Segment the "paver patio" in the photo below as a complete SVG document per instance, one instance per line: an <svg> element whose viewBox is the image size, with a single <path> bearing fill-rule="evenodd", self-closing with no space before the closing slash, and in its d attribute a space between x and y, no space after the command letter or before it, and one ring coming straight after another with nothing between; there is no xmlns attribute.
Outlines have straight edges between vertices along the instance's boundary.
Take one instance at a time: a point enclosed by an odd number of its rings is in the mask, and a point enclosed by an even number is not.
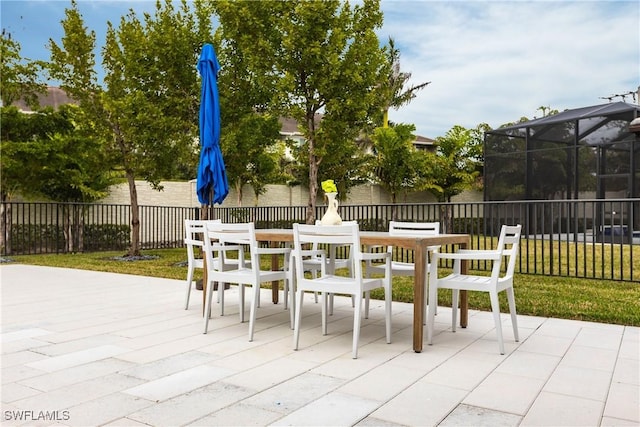
<svg viewBox="0 0 640 427"><path fill-rule="evenodd" d="M636 426L640 424L640 328L519 315L521 341L515 344L508 315L504 317L506 355L499 355L491 313L470 310L469 327L450 332L450 308L439 307L433 346L425 346L423 353L412 352L412 305L403 303L393 304L393 343L385 344L383 302L372 300L370 318L363 322L358 360L351 359L352 308L349 298L337 298L327 337L320 334L320 307L309 297L305 306L299 351L293 351L289 315L281 304L271 304L271 290L264 289L253 342L247 342L248 323L239 324L236 286L227 291L225 317L220 317L217 305L207 335L202 334L201 292L193 291L190 310L183 310L184 281L68 269L6 264L1 266L2 425L132 426L221 425L324 425L393 426L514 425Z"/></svg>

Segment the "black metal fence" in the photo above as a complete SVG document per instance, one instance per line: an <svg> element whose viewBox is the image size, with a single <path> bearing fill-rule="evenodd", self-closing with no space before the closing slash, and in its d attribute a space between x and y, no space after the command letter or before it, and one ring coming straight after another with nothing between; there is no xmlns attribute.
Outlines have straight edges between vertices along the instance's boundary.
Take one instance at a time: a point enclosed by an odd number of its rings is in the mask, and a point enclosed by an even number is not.
<svg viewBox="0 0 640 427"><path fill-rule="evenodd" d="M389 220L422 221L440 221L442 233L464 233L472 235L472 248L492 248L503 224L523 224L523 232L518 267L520 273L640 282L640 199L576 200L405 204L367 205L341 205L338 211L344 220L358 220L361 230L387 230ZM0 207L0 243L2 256L29 254L89 252L127 249L131 243L130 205L39 203L3 202ZM178 207L140 206L140 241L142 250L183 247L184 219L201 217L201 208ZM305 222L306 206L209 208L209 217L221 219L226 222L255 222L257 228L290 228L294 222ZM317 206L315 214L320 219L326 210L326 206ZM396 255L408 259L413 254L401 252ZM471 267L482 269L482 264Z"/></svg>

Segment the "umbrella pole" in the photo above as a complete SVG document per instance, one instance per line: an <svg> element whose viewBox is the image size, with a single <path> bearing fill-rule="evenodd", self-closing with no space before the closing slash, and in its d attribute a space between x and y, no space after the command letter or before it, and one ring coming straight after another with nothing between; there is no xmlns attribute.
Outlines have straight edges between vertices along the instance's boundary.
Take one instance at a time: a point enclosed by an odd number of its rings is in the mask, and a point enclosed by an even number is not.
<svg viewBox="0 0 640 427"><path fill-rule="evenodd" d="M203 305L202 303L203 317L205 314L206 296L208 281L207 266L206 261L206 257L203 256L203 280L202 284L203 292ZM211 215L213 218L212 211L212 206L203 204L201 207L201 213L200 217L204 220L209 220ZM211 190L210 199L208 200L213 200L213 190ZM206 239L206 234L202 237ZM205 315L209 315L208 313Z"/></svg>
<svg viewBox="0 0 640 427"><path fill-rule="evenodd" d="M205 314L206 296L208 280L206 256L205 257L203 253L203 270L202 287L203 291L202 302L202 307L203 317L209 313ZM201 205L201 214L200 216L202 220L207 220L209 214L207 205ZM203 236L203 239L206 238L206 232ZM204 245L203 248L204 250Z"/></svg>

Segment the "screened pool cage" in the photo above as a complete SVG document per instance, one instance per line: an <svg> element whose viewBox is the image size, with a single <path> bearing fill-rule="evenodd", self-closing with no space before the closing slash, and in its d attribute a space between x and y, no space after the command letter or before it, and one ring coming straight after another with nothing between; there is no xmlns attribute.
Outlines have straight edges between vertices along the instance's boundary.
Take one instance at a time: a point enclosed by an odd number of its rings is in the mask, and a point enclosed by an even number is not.
<svg viewBox="0 0 640 427"><path fill-rule="evenodd" d="M640 106L622 101L564 111L555 115L541 118L490 131L485 134L484 147L484 200L489 201L521 200L606 199L630 199L620 202L619 209L609 204L606 211L598 209L580 219L576 212L567 212L568 223L573 223L575 228L591 228L597 241L615 235L631 242L635 234L640 237L640 133L630 129L630 123L640 115Z"/></svg>

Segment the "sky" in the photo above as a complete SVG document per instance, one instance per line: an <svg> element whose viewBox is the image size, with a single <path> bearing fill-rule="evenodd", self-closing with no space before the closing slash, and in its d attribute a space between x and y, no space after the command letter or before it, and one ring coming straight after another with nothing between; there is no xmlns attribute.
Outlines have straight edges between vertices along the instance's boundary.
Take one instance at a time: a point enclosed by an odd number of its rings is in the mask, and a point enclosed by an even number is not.
<svg viewBox="0 0 640 427"><path fill-rule="evenodd" d="M493 128L525 118L533 119L542 115L541 107L560 111L618 101L640 103L628 93L638 91L640 84L640 2L620 0L598 1L531 1L455 0L445 1L423 0L380 0L385 22L377 34L384 44L391 36L400 52L401 71L411 73L410 85L430 82L409 105L389 112L391 122L415 124L417 135L433 138L444 135L455 125L473 128L484 122ZM46 47L50 38L59 43L63 34L60 22L70 0L0 0L0 24L21 46L21 57L48 60L50 55ZM139 13L154 11L155 1L78 0L78 5L88 27L96 32L98 45L104 42L107 21L117 24L130 8Z"/></svg>

